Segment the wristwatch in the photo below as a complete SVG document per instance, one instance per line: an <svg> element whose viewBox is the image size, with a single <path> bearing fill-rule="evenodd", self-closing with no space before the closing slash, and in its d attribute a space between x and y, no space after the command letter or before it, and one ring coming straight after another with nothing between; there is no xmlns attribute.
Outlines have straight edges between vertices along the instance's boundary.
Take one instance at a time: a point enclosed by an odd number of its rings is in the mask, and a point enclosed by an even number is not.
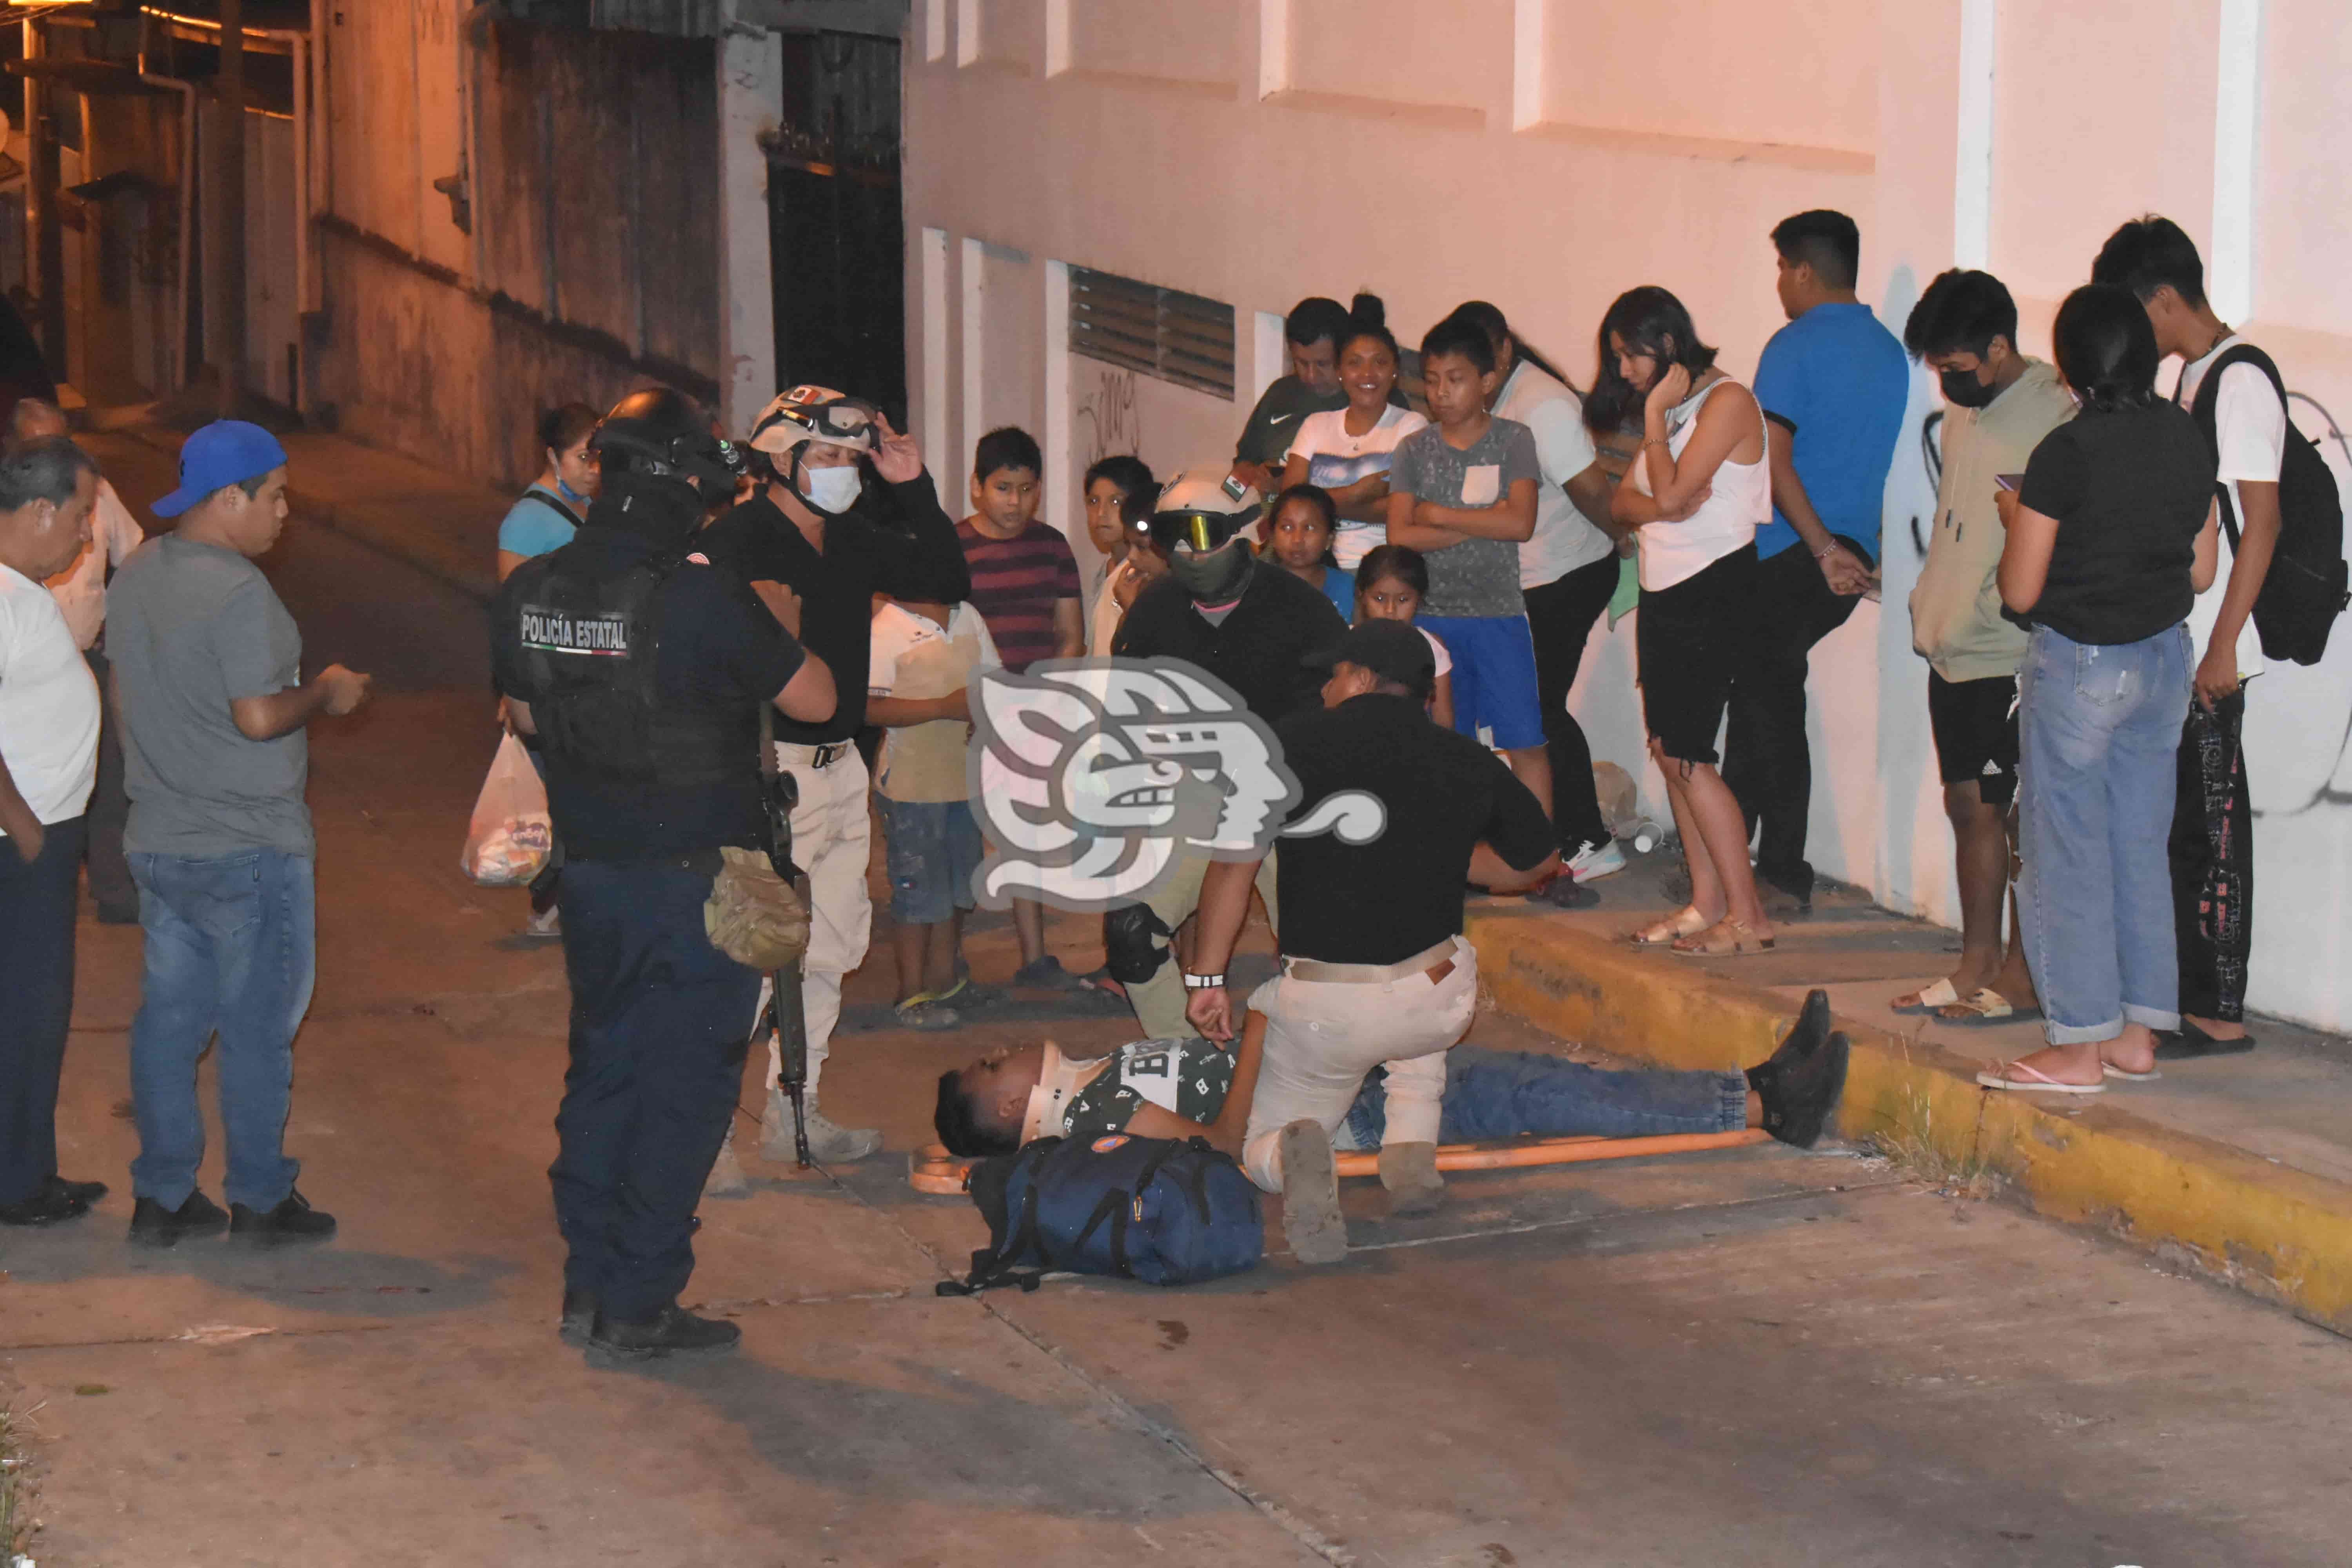
<svg viewBox="0 0 2352 1568"><path fill-rule="evenodd" d="M1223 973L1209 974L1195 974L1187 973L1182 976L1186 990L1204 990L1223 988L1226 977Z"/></svg>

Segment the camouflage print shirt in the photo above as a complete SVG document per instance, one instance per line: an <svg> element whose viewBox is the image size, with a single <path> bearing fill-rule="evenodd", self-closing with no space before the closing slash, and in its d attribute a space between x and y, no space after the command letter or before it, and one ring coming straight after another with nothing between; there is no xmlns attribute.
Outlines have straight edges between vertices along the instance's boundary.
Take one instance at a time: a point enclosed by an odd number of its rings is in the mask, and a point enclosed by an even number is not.
<svg viewBox="0 0 2352 1568"><path fill-rule="evenodd" d="M1138 1110L1147 1102L1203 1125L1213 1121L1223 1109L1233 1081L1234 1057L1202 1038L1139 1040L1122 1047L1108 1058L1102 1070L1075 1094L1067 1106L1066 1134L1093 1137L1124 1131Z"/></svg>

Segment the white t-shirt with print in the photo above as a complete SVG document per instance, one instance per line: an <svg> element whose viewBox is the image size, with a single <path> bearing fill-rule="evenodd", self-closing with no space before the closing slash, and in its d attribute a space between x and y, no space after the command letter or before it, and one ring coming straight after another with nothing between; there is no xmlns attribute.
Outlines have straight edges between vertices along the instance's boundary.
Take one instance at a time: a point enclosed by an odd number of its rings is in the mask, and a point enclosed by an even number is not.
<svg viewBox="0 0 2352 1568"><path fill-rule="evenodd" d="M0 564L0 760L37 820L46 826L82 816L94 782L101 710L97 683L51 592L9 567Z"/></svg>
<svg viewBox="0 0 2352 1568"><path fill-rule="evenodd" d="M1303 419L1287 454L1307 459L1307 481L1333 491L1390 468L1397 443L1429 424L1423 415L1390 405L1372 429L1360 436L1348 433L1345 409L1314 413ZM1385 526L1342 520L1331 549L1339 567L1351 572L1368 552L1385 541Z"/></svg>
<svg viewBox="0 0 2352 1568"><path fill-rule="evenodd" d="M1533 589L1557 581L1570 573L1614 553L1614 543L1576 508L1563 487L1596 461L1597 450L1585 424L1580 399L1573 390L1526 360L1519 361L1504 384L1493 413L1528 426L1534 436L1541 471L1533 535L1519 546L1521 587Z"/></svg>
<svg viewBox="0 0 2352 1568"><path fill-rule="evenodd" d="M2281 472L2287 419L2285 409L2268 376L2256 365L2238 363L2224 372L2214 406L2219 479L2226 487L2238 525L2242 530L2244 513L2239 492L2240 480L2276 483ZM2234 560L2226 529L2221 535L2215 580L2194 602L2187 622L2194 640L2194 658L2202 659L2216 626ZM2222 353L2244 340L2233 332L2181 371L2178 398L2183 407L2191 407L2209 367ZM2238 672L2242 679L2263 672L2266 666L2251 614L2237 638Z"/></svg>
<svg viewBox="0 0 2352 1568"><path fill-rule="evenodd" d="M955 605L946 627L897 604L886 604L874 615L870 629L868 696L921 699L942 697L971 685L982 670L1001 666L1001 658L982 615L968 602ZM874 786L886 799L904 803L940 803L969 799L966 765L969 726L965 721L943 719L887 730Z"/></svg>

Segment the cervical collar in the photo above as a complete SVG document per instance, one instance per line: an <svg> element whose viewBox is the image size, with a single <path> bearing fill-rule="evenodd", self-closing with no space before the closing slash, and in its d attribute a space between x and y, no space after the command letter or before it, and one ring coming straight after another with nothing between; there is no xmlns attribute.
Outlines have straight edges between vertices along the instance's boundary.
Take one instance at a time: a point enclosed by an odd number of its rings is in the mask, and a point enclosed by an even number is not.
<svg viewBox="0 0 2352 1568"><path fill-rule="evenodd" d="M1038 1081L1029 1095L1019 1142L1024 1144L1042 1137L1065 1135L1066 1130L1069 1101L1101 1069L1106 1058L1074 1061L1066 1058L1056 1045L1045 1041Z"/></svg>

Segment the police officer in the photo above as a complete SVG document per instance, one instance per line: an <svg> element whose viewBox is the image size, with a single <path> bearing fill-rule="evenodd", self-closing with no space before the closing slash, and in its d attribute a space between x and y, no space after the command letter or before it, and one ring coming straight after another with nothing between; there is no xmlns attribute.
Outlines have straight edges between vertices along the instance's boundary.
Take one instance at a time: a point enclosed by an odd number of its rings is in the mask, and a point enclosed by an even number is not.
<svg viewBox="0 0 2352 1568"><path fill-rule="evenodd" d="M541 737L552 822L568 857L559 898L572 1001L569 1070L557 1123L561 1150L550 1173L567 1254L562 1336L610 1359L727 1351L740 1338L734 1324L698 1318L676 1304L691 1270L695 1207L737 1101L761 975L722 954L705 933L705 912L725 846L761 847L766 839L757 743L763 703L797 721L823 721L835 706L834 680L734 575L708 564L695 540L712 505L730 496L743 460L686 396L656 388L623 399L597 428L604 487L572 543L517 568L493 605L493 668L519 728Z"/></svg>
<svg viewBox="0 0 2352 1568"><path fill-rule="evenodd" d="M1406 622L1368 621L1311 657L1328 674L1321 706L1276 725L1285 760L1302 786L1293 820L1343 795L1369 795L1380 804L1380 830L1286 837L1277 870L1283 973L1248 998L1269 1021L1244 1138L1244 1166L1262 1187L1284 1194L1286 1236L1301 1263L1336 1262L1347 1250L1329 1142L1371 1068L1386 1066L1386 1128L1378 1169L1399 1214L1433 1208L1444 1190L1434 1164L1447 1052L1472 1023L1477 1002L1476 952L1462 936L1465 883L1507 891L1533 886L1558 870L1559 848L1541 805L1494 752L1427 718L1435 665L1426 638ZM1203 1037L1224 1040L1234 1033L1224 973L1246 912L1255 864L1226 861L1208 869L1190 973L1188 1015Z"/></svg>
<svg viewBox="0 0 2352 1568"><path fill-rule="evenodd" d="M879 1131L838 1126L819 1107L820 1081L840 1011L842 976L863 963L870 936L871 907L866 884L870 851L869 779L854 741L865 721L873 596L968 598L970 578L953 522L941 508L914 437L895 430L875 405L822 386L802 385L781 394L757 419L748 443L769 470L761 489L712 526L706 547L711 558L753 585L806 647L834 672L840 698L833 711L816 721L777 724L775 757L799 788L791 825L794 859L810 876L811 929L802 990L806 1042L806 1125L811 1153L823 1163L856 1160L879 1150ZM777 1161L793 1157L793 1121L778 1086L780 1063L771 1039L765 1154ZM865 476L868 465L880 484L868 487Z"/></svg>
<svg viewBox="0 0 2352 1568"><path fill-rule="evenodd" d="M1319 678L1304 666L1305 656L1337 640L1346 625L1325 595L1286 571L1257 561L1249 537L1264 509L1257 491L1228 483L1223 465L1201 465L1178 474L1161 491L1150 525L1153 549L1168 562L1168 574L1146 586L1122 620L1112 651L1121 658L1172 658L1191 663L1230 686L1252 713L1270 724L1318 705ZM1171 932L1193 911L1210 859L1187 847L1145 902L1111 911L1105 918L1106 957L1113 977L1122 982L1145 1033L1159 1038L1189 1035L1181 976L1169 961ZM1276 909L1271 859L1260 886L1273 919Z"/></svg>

